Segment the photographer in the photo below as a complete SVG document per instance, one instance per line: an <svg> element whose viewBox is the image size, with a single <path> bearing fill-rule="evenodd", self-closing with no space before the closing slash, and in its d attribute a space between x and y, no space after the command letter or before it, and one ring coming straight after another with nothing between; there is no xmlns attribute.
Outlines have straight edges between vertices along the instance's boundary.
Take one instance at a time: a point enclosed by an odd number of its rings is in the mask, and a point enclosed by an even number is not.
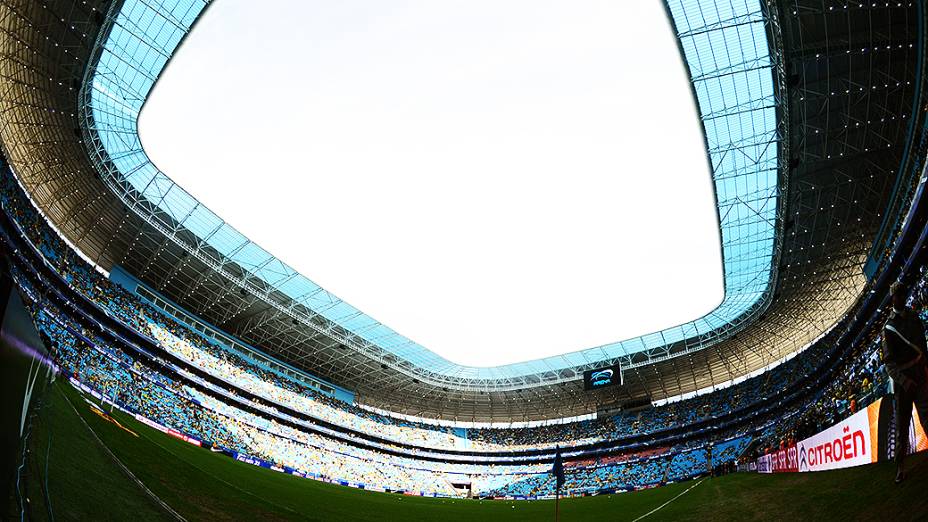
<svg viewBox="0 0 928 522"><path fill-rule="evenodd" d="M908 449L909 429L914 404L923 427L928 431L928 363L926 363L926 341L924 327L916 312L906 306L908 290L901 282L895 282L890 288L892 311L884 327L881 357L892 380L895 398L896 431L895 459L897 466L896 484L902 482L905 477L903 462Z"/></svg>

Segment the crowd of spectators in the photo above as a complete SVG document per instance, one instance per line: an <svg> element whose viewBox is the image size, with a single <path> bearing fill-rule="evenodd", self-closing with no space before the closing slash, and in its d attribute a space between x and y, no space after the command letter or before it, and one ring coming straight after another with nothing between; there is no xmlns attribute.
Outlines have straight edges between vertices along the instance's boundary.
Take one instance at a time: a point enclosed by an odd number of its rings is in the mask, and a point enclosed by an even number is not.
<svg viewBox="0 0 928 522"><path fill-rule="evenodd" d="M710 473L711 467L735 462L751 441L751 437L740 437L724 441L714 447L704 446L691 449L669 448L657 448L633 454L619 455L583 461L574 461L565 465L565 483L561 490L563 494L573 495L611 491L639 489L687 479ZM501 484L489 489L491 496L514 497L548 496L555 494L556 482L550 473L528 474L520 479Z"/></svg>
<svg viewBox="0 0 928 522"><path fill-rule="evenodd" d="M262 399L269 406L283 406L354 431L401 443L441 449L508 450L580 445L638 435L651 434L701 421L708 421L753 404L783 390L810 371L809 358L800 357L748 381L701 396L671 404L585 421L526 428L488 428L460 430L429 424L412 422L374 413L319 392L312 386L291 375L276 370L249 356L199 332L178 321L102 275L77 255L53 232L24 196L15 181L5 174L0 193L0 201L25 234L69 285L131 328L153 339L166 351L215 377Z"/></svg>
<svg viewBox="0 0 928 522"><path fill-rule="evenodd" d="M693 475L695 470L707 471L709 454L707 448L699 448L692 450L682 452L674 456L670 461L667 473L667 481L677 481Z"/></svg>
<svg viewBox="0 0 928 522"><path fill-rule="evenodd" d="M201 333L178 321L102 275L82 259L58 237L24 197L15 182L4 173L0 193L0 203L29 239L70 286L114 316L129 327L150 337L157 333L161 337L155 341L166 341L163 347L176 355L183 355L190 364L202 364L202 370L282 406L300 405L297 410L353 430L405 443L444 448L460 447L463 441L448 427L412 422L377 414L319 392L311 385L293 376L269 367L251 357Z"/></svg>
<svg viewBox="0 0 928 522"><path fill-rule="evenodd" d="M822 357L832 346L822 341L782 364L746 381L680 401L583 421L526 428L455 429L381 415L323 393L291 372L285 373L249 354L206 336L115 283L71 250L39 215L8 173L4 173L0 185L0 205L41 257L78 294L126 326L147 337L164 352L221 382L220 386L180 368L181 377L169 377L110 339L106 340L46 301L25 276L15 280L31 300L36 323L65 373L139 415L229 450L308 472L320 477L393 489L453 495L452 484L471 481L475 495L532 496L551 494L554 482L541 465L483 465L419 460L417 450L510 450L570 447L637 436L656 436L684 426L715 424L768 403L775 403L801 385L808 391L805 401L723 432L654 450L568 461L566 491L577 493L641 487L684 479L712 469L728 469L731 462L780 448L815 433L852 414L889 392L890 383L879 359L880 333L876 332L866 341L848 349L832 379L809 388ZM391 442L413 447L405 457L353 445L299 426L312 424L312 418L344 428L351 437L375 436L392 449ZM928 278L923 275L913 287L910 303L928 323ZM755 433L753 454L744 452ZM282 410L297 412L307 418L289 415ZM713 446L711 440L731 439Z"/></svg>
<svg viewBox="0 0 928 522"><path fill-rule="evenodd" d="M891 381L880 359L880 347L882 343L882 332L877 330L864 342L852 347L842 362L842 368L836 373L837 378L829 382L804 408L792 415L784 416L784 421L771 427L757 439L752 456L756 457L790 445L817 433L864 408L891 392ZM913 286L907 304L917 311L922 320L928 324L928 273L922 268L921 274Z"/></svg>
<svg viewBox="0 0 928 522"><path fill-rule="evenodd" d="M279 466L302 470L315 477L382 488L444 495L456 493L451 484L473 481L473 492L478 495L508 495L517 490L545 494L545 487L530 488L531 481L547 476L549 464L472 464L418 460L414 453L404 457L354 445L297 427L299 420L276 411L276 405L383 439L442 448L460 448L463 431L396 419L364 410L309 388L292 375L281 373L184 325L107 279L72 251L48 227L10 180L5 178L0 203L25 236L69 286L122 323L148 337L169 354L230 385L224 389L185 371L173 378L152 369L152 362L165 360L149 354L150 361L109 341L43 297L22 273L13 276L28 295L36 324L62 372L128 411L232 453L253 456ZM676 449L670 448L660 455L617 455L569 465L566 490L576 493L647 486L663 481ZM560 442L588 441L667 428L669 424L712 414L705 406L688 413L681 403L630 415L523 430L540 434L533 445L543 447L560 437ZM528 439L522 433L508 442L499 442L514 431L499 429L500 437L481 437L495 430L469 430L468 448L511 448ZM269 415L257 414L236 406L236 388L258 398L248 404ZM724 399L728 404L750 394L729 388ZM682 477L700 466L676 466L673 477Z"/></svg>
<svg viewBox="0 0 928 522"><path fill-rule="evenodd" d="M457 494L452 484L471 482L473 494L481 496L536 496L550 494L548 464L505 465L423 461L415 458L392 455L354 446L237 408L191 386L163 375L107 344L54 308L32 306L36 324L44 341L50 346L62 373L97 391L123 408L162 425L228 451L259 458L278 466L292 468L318 478L386 489L448 496ZM638 488L657 484L666 480L666 467L677 457L669 451L661 455L622 459L612 458L572 465L568 469L564 494ZM705 467L677 465L673 478L678 479L701 473Z"/></svg>
<svg viewBox="0 0 928 522"><path fill-rule="evenodd" d="M571 444L564 441L592 442L615 439L628 436L656 433L700 422L711 421L744 409L787 390L801 379L809 375L814 370L817 353L808 351L764 373L734 385L681 401L635 411L623 412L608 417L566 424L537 427L530 430L519 428L506 429L492 428L468 430L468 439L489 446L527 448Z"/></svg>
<svg viewBox="0 0 928 522"><path fill-rule="evenodd" d="M168 325L152 322L147 325L149 333L165 350L181 359L234 386L247 391L273 405L283 406L328 422L382 438L428 447L445 448L454 448L462 445L448 428L425 429L407 424L383 422L371 418L372 414L326 396L313 390L299 388L280 379L269 379L252 370L255 365L247 365L219 346L197 344L178 334L183 330L173 329ZM357 410L363 411L365 415L358 415Z"/></svg>

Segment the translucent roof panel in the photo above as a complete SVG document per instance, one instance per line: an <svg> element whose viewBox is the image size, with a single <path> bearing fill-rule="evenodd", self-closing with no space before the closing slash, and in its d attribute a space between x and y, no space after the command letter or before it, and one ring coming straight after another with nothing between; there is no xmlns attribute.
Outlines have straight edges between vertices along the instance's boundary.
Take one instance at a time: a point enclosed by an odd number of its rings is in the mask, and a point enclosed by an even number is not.
<svg viewBox="0 0 928 522"><path fill-rule="evenodd" d="M147 2L128 0L123 3L101 45L98 61L89 73L84 95L97 166L121 196L133 209L156 208L143 217L166 230L186 229L222 256L221 262L234 263L296 301L368 342L433 372L458 378L501 379L590 364L680 342L695 350L703 344L695 338L745 322L769 297L775 248L778 199L778 145L772 63L765 28L765 18L759 2L669 1L668 6L690 75L704 130L716 193L723 252L725 296L718 308L697 320L644 336L538 360L490 368L478 368L454 364L406 338L323 289L239 233L156 168L144 152L138 133L138 115L154 84L181 41L208 3L201 0Z"/></svg>
<svg viewBox="0 0 928 522"><path fill-rule="evenodd" d="M210 6L158 79L139 116L139 135L149 158L174 181L250 239L353 306L454 363L486 367L537 359L657 331L701 316L717 307L724 295L721 237L702 129L675 34L661 2L620 3L522 0L465 2L354 0L268 0L258 13L247 0L223 0ZM674 143L673 161L653 162L666 154L667 143ZM634 51L638 46L652 50L648 57Z"/></svg>

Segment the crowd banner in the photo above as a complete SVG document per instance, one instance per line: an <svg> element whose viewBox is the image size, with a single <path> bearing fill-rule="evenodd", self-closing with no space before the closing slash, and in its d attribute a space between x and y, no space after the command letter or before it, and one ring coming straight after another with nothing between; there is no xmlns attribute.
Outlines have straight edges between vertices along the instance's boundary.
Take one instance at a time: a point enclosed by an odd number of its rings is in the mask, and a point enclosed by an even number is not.
<svg viewBox="0 0 928 522"><path fill-rule="evenodd" d="M796 445L791 445L760 457L756 460L755 467L757 472L762 473L772 473L795 472L799 471L798 466L798 454Z"/></svg>
<svg viewBox="0 0 928 522"><path fill-rule="evenodd" d="M777 451L772 463L772 471L776 473L789 472L794 472L798 471L797 445L792 445Z"/></svg>
<svg viewBox="0 0 928 522"><path fill-rule="evenodd" d="M895 451L895 422L892 396L879 399L867 407L836 424L792 446L785 447L756 459L756 471L761 473L821 471L862 465L893 458ZM909 431L909 453L928 449L928 437L922 427L917 413L914 409Z"/></svg>
<svg viewBox="0 0 928 522"><path fill-rule="evenodd" d="M759 473L772 473L771 466L771 462L772 458L770 454L764 454L756 459L756 471Z"/></svg>

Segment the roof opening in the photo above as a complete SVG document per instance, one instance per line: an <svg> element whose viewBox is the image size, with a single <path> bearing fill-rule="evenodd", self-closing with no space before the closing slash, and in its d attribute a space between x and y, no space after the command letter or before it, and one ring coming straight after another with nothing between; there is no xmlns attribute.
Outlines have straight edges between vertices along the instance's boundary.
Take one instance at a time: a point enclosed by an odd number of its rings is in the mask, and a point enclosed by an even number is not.
<svg viewBox="0 0 928 522"><path fill-rule="evenodd" d="M360 310L455 363L485 367L539 358L613 342L692 320L712 310L722 299L723 286L717 215L700 123L675 39L660 2L552 1L470 2L268 1L258 10L246 0L226 0L213 4L166 69L141 113L140 132L146 151L156 165L248 237Z"/></svg>

